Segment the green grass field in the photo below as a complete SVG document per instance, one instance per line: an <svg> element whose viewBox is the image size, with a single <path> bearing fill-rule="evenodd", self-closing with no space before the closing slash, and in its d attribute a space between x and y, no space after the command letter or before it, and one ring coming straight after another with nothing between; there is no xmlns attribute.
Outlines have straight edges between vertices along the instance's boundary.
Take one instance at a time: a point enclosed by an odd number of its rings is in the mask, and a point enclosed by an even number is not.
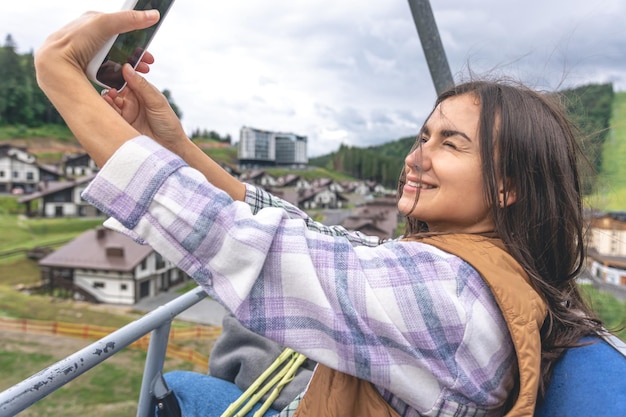
<svg viewBox="0 0 626 417"><path fill-rule="evenodd" d="M109 416L132 416L136 414L137 401L141 379L141 371L142 357L145 353L138 351L121 352L119 358L115 358L96 367L24 411L20 415L33 417L57 415L62 416L86 416L90 415ZM9 377L2 382L16 383L23 378L13 381L17 375L27 375L32 374L60 359L53 354L32 352L24 354L23 350L25 346L15 346L23 351L17 352L3 350L0 354L0 366L3 370L3 374ZM36 346L29 342L29 348L46 348L43 346Z"/></svg>
<svg viewBox="0 0 626 417"><path fill-rule="evenodd" d="M611 132L606 142L603 147L602 164L602 172L598 180L598 192L589 198L588 202L592 207L607 211L626 211L626 92L616 93L613 105L613 113L611 123Z"/></svg>
<svg viewBox="0 0 626 417"><path fill-rule="evenodd" d="M29 127L22 125L18 125L0 126L0 141L5 140L11 140L29 138L27 139L40 138L48 139L52 138L58 141L78 144L74 136L68 127L55 124L47 124L40 127Z"/></svg>
<svg viewBox="0 0 626 417"><path fill-rule="evenodd" d="M19 414L23 417L45 417L52 416L75 417L91 416L108 417L130 417L136 415L139 395L146 355L144 351L133 349L126 349L85 373ZM7 388L88 345L91 341L36 335L27 335L3 331L0 343L0 369L2 369L2 379L0 383L0 391ZM166 359L163 371L180 370L193 370L193 366L180 360ZM194 369L198 372L206 371Z"/></svg>
<svg viewBox="0 0 626 417"><path fill-rule="evenodd" d="M53 243L67 241L75 237L81 233L102 224L103 219L81 219L65 218L43 219L31 219L24 216L12 214L8 214L0 212L0 230L2 230L2 239L0 239L0 253L17 249L30 248L38 246L45 246ZM11 258L0 258L0 265L14 260ZM3 272L0 277L4 276Z"/></svg>

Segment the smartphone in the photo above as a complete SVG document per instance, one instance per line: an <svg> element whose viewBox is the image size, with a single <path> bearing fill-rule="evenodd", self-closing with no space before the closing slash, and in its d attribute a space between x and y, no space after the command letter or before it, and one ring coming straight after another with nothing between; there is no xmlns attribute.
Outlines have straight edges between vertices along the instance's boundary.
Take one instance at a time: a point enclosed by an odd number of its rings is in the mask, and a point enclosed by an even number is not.
<svg viewBox="0 0 626 417"><path fill-rule="evenodd" d="M151 27L120 34L112 37L94 57L87 66L87 74L90 80L104 88L122 90L126 84L122 74L122 67L126 62L136 68L146 50L172 5L175 0L127 0L121 10L133 9L138 10L158 9L160 13L160 20Z"/></svg>

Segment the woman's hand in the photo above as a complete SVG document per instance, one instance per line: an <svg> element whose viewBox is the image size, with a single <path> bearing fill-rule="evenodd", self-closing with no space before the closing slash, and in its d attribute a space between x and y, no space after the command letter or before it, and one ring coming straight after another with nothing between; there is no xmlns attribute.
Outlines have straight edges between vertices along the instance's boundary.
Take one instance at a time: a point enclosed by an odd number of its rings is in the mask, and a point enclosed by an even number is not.
<svg viewBox="0 0 626 417"><path fill-rule="evenodd" d="M85 70L90 60L109 38L117 34L148 27L158 22L159 14L157 10L139 11L127 10L108 14L89 12L50 35L35 55L35 65L37 80L41 88L57 109L81 144L99 166L103 165L114 152L128 140L138 135L137 130L129 124L106 103L102 99L85 74Z"/></svg>
<svg viewBox="0 0 626 417"><path fill-rule="evenodd" d="M90 60L108 39L118 34L148 27L158 22L159 14L157 10L138 11L128 10L107 14L95 12L87 12L48 37L35 56L35 63L38 81L44 91L54 88L56 78L64 73L68 76L78 76L85 78L85 70Z"/></svg>
<svg viewBox="0 0 626 417"><path fill-rule="evenodd" d="M157 10L141 11L128 10L109 14L88 13L51 35L35 55L35 65L39 85L57 109L83 147L100 167L127 141L142 133L150 136L180 156L191 166L202 172L209 181L230 194L233 199L244 200L246 190L243 184L231 176L188 139L178 119L164 96L128 65L123 68L123 74L127 82L127 87L122 93L110 92L108 99L103 100L86 76L85 70L89 61L108 39L117 34L151 26L158 21L159 14ZM146 72L150 68L139 66L139 71ZM150 54L143 63L149 66Z"/></svg>
<svg viewBox="0 0 626 417"><path fill-rule="evenodd" d="M122 73L128 85L120 92L114 89L105 92L103 98L129 123L142 134L149 136L167 148L182 156L184 146L189 145L189 141L176 114L175 114L165 96L154 86L136 72L148 72L150 64L155 62L151 54L146 57L136 71L128 64L123 65Z"/></svg>
<svg viewBox="0 0 626 417"><path fill-rule="evenodd" d="M191 166L203 173L207 180L230 194L233 199L240 200L245 199L245 186L240 182L231 176L192 142L186 135L178 118L164 95L129 65L125 64L122 73L127 83L126 87L119 93L115 90L111 90L105 93L103 97L125 120L141 133L152 138L181 157ZM150 55L149 60L146 64L154 62Z"/></svg>

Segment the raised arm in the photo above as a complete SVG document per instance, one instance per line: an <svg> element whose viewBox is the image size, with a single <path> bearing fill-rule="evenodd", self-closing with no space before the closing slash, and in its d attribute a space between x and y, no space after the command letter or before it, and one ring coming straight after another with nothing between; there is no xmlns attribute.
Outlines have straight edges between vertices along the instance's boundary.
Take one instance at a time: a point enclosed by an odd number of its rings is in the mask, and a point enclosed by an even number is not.
<svg viewBox="0 0 626 417"><path fill-rule="evenodd" d="M51 35L35 55L35 65L38 83L59 112L81 144L101 168L118 148L127 141L139 135L138 131L128 123L100 97L85 75L86 64L108 38L118 33L144 28L156 23L158 16L158 11L125 11L109 14L87 13Z"/></svg>
<svg viewBox="0 0 626 417"><path fill-rule="evenodd" d="M167 135L162 134L166 128L172 127L171 123L159 126L159 121L168 121L169 105L161 93L138 74L128 64L124 69L124 75L132 92L119 96L123 104L117 108L104 101L85 76L85 69L90 59L107 40L116 34L152 26L158 19L158 11L124 11L107 14L88 12L50 36L35 55L35 65L39 85L57 109L81 144L101 168L118 148L127 141L141 134L146 134L179 155L191 166L202 172L213 184L227 192L234 200L243 200L245 196L245 186L226 172L187 138L180 124ZM132 111L133 99L137 113L131 124L125 111ZM140 101L143 106L136 106ZM152 130L145 130L147 126Z"/></svg>
<svg viewBox="0 0 626 417"><path fill-rule="evenodd" d="M198 170L206 177L209 182L225 191L235 200L243 201L246 192L244 184L233 177L217 163L207 155L189 139L183 129L179 119L172 109L166 97L153 85L132 69L131 65L126 65L123 69L123 74L127 82L127 87L119 94L114 89L104 94L104 99L128 122L140 132L152 138L182 158L192 167Z"/></svg>

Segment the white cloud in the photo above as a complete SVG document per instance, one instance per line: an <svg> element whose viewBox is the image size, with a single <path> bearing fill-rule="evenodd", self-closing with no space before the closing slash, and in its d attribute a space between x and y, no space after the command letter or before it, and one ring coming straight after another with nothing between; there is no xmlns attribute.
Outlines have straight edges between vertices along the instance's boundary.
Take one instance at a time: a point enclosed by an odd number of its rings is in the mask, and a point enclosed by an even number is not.
<svg viewBox="0 0 626 417"><path fill-rule="evenodd" d="M183 124L188 131L198 127L237 137L241 125L289 131L309 136L310 155L319 155L335 150L341 143L360 146L373 145L416 133L435 99L434 90L407 1L305 0L294 2L283 0L250 1L230 0L226 2L176 2L151 48L158 60L148 78L162 89L169 89L183 113ZM539 0L439 0L431 2L453 75L466 73L468 64L479 73L494 68L539 87L551 89L595 82L613 82L618 89L626 89L626 64L623 52L626 48L626 4L620 0L562 0L547 2ZM47 35L87 10L115 11L124 1L96 0L67 0L56 4L41 0L3 3L0 15L1 36L11 34L23 52L38 48Z"/></svg>

